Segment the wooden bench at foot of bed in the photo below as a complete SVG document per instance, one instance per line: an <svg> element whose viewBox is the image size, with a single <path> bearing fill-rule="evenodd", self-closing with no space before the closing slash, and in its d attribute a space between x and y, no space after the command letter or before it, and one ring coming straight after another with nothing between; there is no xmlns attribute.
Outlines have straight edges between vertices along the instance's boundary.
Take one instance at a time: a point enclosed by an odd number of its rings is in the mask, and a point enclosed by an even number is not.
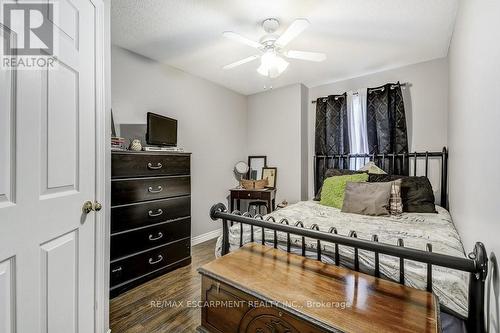
<svg viewBox="0 0 500 333"><path fill-rule="evenodd" d="M199 269L202 276L202 319L198 332L224 333L273 333L346 332L439 332L439 310L437 298L434 294L405 286L340 267L309 259L255 243L250 243L232 253L208 263Z"/></svg>

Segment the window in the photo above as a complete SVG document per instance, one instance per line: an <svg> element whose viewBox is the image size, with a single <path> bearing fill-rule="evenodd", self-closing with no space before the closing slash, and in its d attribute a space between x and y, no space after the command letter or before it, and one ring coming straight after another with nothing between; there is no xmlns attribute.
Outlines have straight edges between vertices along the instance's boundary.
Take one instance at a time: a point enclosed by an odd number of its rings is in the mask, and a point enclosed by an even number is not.
<svg viewBox="0 0 500 333"><path fill-rule="evenodd" d="M366 107L366 89L363 89L356 92L348 92L348 120L349 130L350 152L352 154L368 154L367 128ZM352 158L350 161L350 169L356 170L365 164L365 158Z"/></svg>

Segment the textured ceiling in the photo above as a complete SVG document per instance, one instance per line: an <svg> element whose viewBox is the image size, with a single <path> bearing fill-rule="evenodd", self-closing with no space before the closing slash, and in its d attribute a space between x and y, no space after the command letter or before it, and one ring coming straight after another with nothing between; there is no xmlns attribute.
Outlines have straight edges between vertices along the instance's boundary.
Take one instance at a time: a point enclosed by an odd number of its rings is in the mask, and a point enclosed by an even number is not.
<svg viewBox="0 0 500 333"><path fill-rule="evenodd" d="M255 72L260 62L255 61L227 71L222 70L223 65L259 53L253 48L222 38L222 32L228 30L234 31L257 41L264 33L260 25L265 18L276 17L281 23L279 34L296 18L307 18L311 23L310 27L289 44L288 48L299 50L325 52L328 60L320 63L315 63L289 59L290 65L282 75L271 82L273 88L300 82L310 86L446 56L451 38L457 6L457 0L272 0L112 0L112 43L148 57L217 83L243 94L251 94L264 90L264 86L269 84L268 79Z"/></svg>

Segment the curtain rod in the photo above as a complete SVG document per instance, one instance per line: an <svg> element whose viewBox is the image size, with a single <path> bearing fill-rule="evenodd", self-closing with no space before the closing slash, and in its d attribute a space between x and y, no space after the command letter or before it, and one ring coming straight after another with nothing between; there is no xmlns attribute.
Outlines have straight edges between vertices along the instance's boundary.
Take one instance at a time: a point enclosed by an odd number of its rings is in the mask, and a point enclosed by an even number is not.
<svg viewBox="0 0 500 333"><path fill-rule="evenodd" d="M382 91L386 88L385 87L382 87L378 88L368 89L368 93L370 93L374 91ZM404 87L402 88L411 86L411 84L407 82L403 82L405 83L400 83L399 86ZM335 100L337 100L340 98L344 98L343 94L335 97ZM397 86L398 86L397 84L393 84L392 86L391 84L391 89L393 89ZM318 101L312 99L311 103L314 104ZM357 92L355 93L352 94L354 95L358 94ZM327 98L325 97L324 97L322 98Z"/></svg>

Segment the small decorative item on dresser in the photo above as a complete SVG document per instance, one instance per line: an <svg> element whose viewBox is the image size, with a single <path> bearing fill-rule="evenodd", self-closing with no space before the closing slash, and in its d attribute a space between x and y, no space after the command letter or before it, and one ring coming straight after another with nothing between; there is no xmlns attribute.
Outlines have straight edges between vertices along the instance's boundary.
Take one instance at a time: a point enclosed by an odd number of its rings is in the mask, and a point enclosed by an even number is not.
<svg viewBox="0 0 500 333"><path fill-rule="evenodd" d="M271 188L275 188L276 186L277 167L267 167L267 166L262 168L262 178L268 180L268 184L267 187Z"/></svg>
<svg viewBox="0 0 500 333"><path fill-rule="evenodd" d="M111 148L114 150L125 150L125 144L124 146L125 140L126 139L119 137L111 137Z"/></svg>
<svg viewBox="0 0 500 333"><path fill-rule="evenodd" d="M133 151L141 151L142 149L141 141L138 139L133 139L130 144L129 149Z"/></svg>
<svg viewBox="0 0 500 333"><path fill-rule="evenodd" d="M249 190L256 189L261 189L265 188L268 183L268 181L267 179L255 180L249 180L241 179L240 182L241 186L245 189L251 189Z"/></svg>

